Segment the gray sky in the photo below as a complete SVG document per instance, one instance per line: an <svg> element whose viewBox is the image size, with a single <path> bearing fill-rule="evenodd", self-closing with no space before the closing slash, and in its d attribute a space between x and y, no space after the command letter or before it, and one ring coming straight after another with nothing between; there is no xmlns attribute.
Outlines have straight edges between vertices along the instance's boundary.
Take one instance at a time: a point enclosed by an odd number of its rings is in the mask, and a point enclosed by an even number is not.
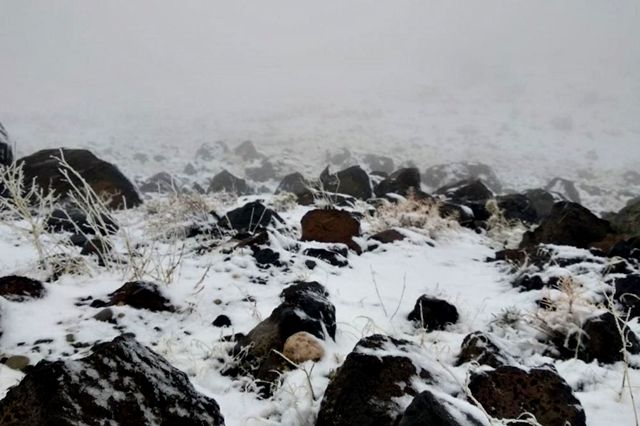
<svg viewBox="0 0 640 426"><path fill-rule="evenodd" d="M572 85L629 94L639 100L640 62L640 2L633 0L454 1L450 0L249 1L47 0L0 0L0 95L0 114L42 113L101 114L162 110L188 115L192 111L212 111L231 108L275 108L288 103L345 103L365 98L383 100L409 97L426 87L499 87L510 84L536 92Z"/></svg>

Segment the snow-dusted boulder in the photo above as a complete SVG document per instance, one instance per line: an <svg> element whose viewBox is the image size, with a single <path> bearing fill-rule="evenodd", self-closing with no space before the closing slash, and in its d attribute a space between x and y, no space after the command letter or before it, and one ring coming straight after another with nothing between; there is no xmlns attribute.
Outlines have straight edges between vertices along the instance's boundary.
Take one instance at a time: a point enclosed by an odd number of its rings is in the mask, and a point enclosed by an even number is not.
<svg viewBox="0 0 640 426"><path fill-rule="evenodd" d="M17 386L11 389L0 403L0 423L4 425L27 426L34 425L92 425L117 424L121 426L158 425L184 425L188 426L223 425L224 421L216 401L197 392L185 374L171 366L165 359L139 343L130 335L122 335L109 342L96 345L91 355L79 360L40 362L31 370Z"/></svg>
<svg viewBox="0 0 640 426"><path fill-rule="evenodd" d="M36 181L38 185L46 190L52 189L58 194L64 196L72 191L72 187L60 171L60 163L58 159L62 155L68 164L81 176L98 195L111 198L107 206L114 208L134 207L142 203L141 199L134 186L114 165L100 159L88 150L80 149L63 149L50 149L42 150L18 160L18 162L23 164L24 177L27 182Z"/></svg>
<svg viewBox="0 0 640 426"><path fill-rule="evenodd" d="M392 193L407 196L412 191L416 192L420 190L421 186L419 169L415 168L403 168L394 172L388 177L381 181L375 188L375 192L376 196L381 197L389 193Z"/></svg>
<svg viewBox="0 0 640 426"><path fill-rule="evenodd" d="M361 167L356 165L340 171L334 174L330 173L328 165L323 171L320 176L320 180L323 190L333 193L345 194L361 200L366 200L372 197L373 193L372 188L371 181L367 173Z"/></svg>

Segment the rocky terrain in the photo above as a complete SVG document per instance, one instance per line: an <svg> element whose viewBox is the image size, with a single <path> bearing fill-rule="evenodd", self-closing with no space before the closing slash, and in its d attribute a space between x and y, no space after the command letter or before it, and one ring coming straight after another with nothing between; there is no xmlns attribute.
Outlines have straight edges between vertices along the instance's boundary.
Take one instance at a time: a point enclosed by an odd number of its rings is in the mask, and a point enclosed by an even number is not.
<svg viewBox="0 0 640 426"><path fill-rule="evenodd" d="M305 163L302 150L265 154L257 142L205 142L194 152L128 150L110 154L103 149L54 148L5 157L1 180L0 285L0 425L144 424L183 425L494 425L498 424L583 425L638 424L637 387L640 380L640 182L637 172L625 169L609 180L627 183L600 189L592 180L555 176L527 187L524 172L511 181L494 166L477 162L417 163L416 158L396 152L330 148ZM9 134L0 126L0 143L9 150Z"/></svg>

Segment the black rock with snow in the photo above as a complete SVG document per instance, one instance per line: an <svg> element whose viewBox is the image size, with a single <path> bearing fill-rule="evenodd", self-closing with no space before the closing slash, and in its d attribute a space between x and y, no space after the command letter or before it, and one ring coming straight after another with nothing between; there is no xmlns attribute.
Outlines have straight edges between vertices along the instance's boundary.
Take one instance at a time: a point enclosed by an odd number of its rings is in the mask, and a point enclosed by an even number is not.
<svg viewBox="0 0 640 426"><path fill-rule="evenodd" d="M538 223L540 219L538 213L531 200L525 194L510 194L496 197L497 206L507 220L517 220L524 223L533 224Z"/></svg>
<svg viewBox="0 0 640 426"><path fill-rule="evenodd" d="M207 190L208 193L217 192L223 192L232 193L240 195L244 195L251 194L253 191L244 179L238 178L226 170L224 170L213 177Z"/></svg>
<svg viewBox="0 0 640 426"><path fill-rule="evenodd" d="M410 358L401 354L413 345L409 342L380 335L373 335L359 341L332 378L326 389L317 418L316 426L373 425L393 425L398 423L404 411L396 399L409 395L416 395L413 380L419 376L427 380L430 375L424 370L419 371Z"/></svg>
<svg viewBox="0 0 640 426"><path fill-rule="evenodd" d="M259 182L265 182L276 178L276 170L272 163L268 160L264 160L257 166L245 168L245 173L246 177L254 181Z"/></svg>
<svg viewBox="0 0 640 426"><path fill-rule="evenodd" d="M426 169L423 175L423 180L426 185L433 189L439 188L457 182L465 180L481 180L494 192L499 194L502 190L502 185L499 179L491 167L487 165L479 163L473 163L461 162L459 163L443 164L430 167Z"/></svg>
<svg viewBox="0 0 640 426"><path fill-rule="evenodd" d="M284 220L274 211L266 207L259 201L253 201L228 212L218 221L218 225L224 229L232 229L241 233L253 234L270 226L274 226L278 224L283 224Z"/></svg>
<svg viewBox="0 0 640 426"><path fill-rule="evenodd" d="M418 168L403 168L394 172L388 177L381 181L375 188L375 192L376 196L381 197L389 193L398 194L404 196L408 196L411 192L418 193L421 189L420 174Z"/></svg>
<svg viewBox="0 0 640 426"><path fill-rule="evenodd" d="M632 200L622 209L616 214L612 216L611 221L613 226L617 232L631 236L636 236L640 237L640 198Z"/></svg>
<svg viewBox="0 0 640 426"><path fill-rule="evenodd" d="M614 298L622 305L624 314L629 313L631 318L640 317L640 274L630 274L626 276L615 280L615 289Z"/></svg>
<svg viewBox="0 0 640 426"><path fill-rule="evenodd" d="M139 190L144 193L165 193L180 192L182 191L180 182L172 175L166 172L159 172L149 178L139 186Z"/></svg>
<svg viewBox="0 0 640 426"><path fill-rule="evenodd" d="M302 205L309 205L314 203L314 191L310 183L305 179L303 175L297 172L294 172L284 177L276 189L275 194L280 194L286 192L294 194L297 198L297 202Z"/></svg>
<svg viewBox="0 0 640 426"><path fill-rule="evenodd" d="M17 162L22 164L25 181L30 182L35 179L36 183L46 191L52 190L64 198L72 192L72 187L60 170L60 162L58 158L63 157L66 161L87 183L98 195L109 199L107 205L111 208L137 207L142 201L136 190L135 186L112 164L98 158L88 150L63 148L42 150L18 160ZM71 177L75 184L79 184L78 179Z"/></svg>
<svg viewBox="0 0 640 426"><path fill-rule="evenodd" d="M216 317L212 323L213 326L218 327L229 327L232 325L231 321L228 316L224 315L218 315L220 316Z"/></svg>
<svg viewBox="0 0 640 426"><path fill-rule="evenodd" d="M47 362L42 361L29 371L20 383L11 389L0 403L0 423L4 425L26 426L47 425L91 425L114 424L125 426L136 426L150 424L169 426L174 425L196 426L223 425L224 421L216 401L197 392L185 374L171 366L165 359L139 343L130 335L122 335L109 342L96 345L92 354L79 360Z"/></svg>
<svg viewBox="0 0 640 426"><path fill-rule="evenodd" d="M539 424L547 426L565 426L569 424L573 426L586 426L586 420L585 413L579 401L573 394L571 388L555 371L544 368L533 369L526 371L516 367L508 366L502 366L492 370L472 374L468 386L473 396L490 416L499 419L518 419L525 412L535 416Z"/></svg>
<svg viewBox="0 0 640 426"><path fill-rule="evenodd" d="M476 222L486 221L490 216L490 213L486 206L487 201L494 197L494 193L480 180L466 180L440 188L435 193L446 196L453 204L461 205L470 209L473 213L475 223Z"/></svg>
<svg viewBox="0 0 640 426"><path fill-rule="evenodd" d="M487 365L497 369L500 366L509 364L511 361L511 357L503 352L493 340L490 336L480 331L476 331L466 336L462 342L460 354L457 359L457 366L469 362L475 362L481 365Z"/></svg>
<svg viewBox="0 0 640 426"><path fill-rule="evenodd" d="M456 307L443 300L423 295L417 300L413 310L408 314L408 319L419 324L419 326L429 331L442 330L449 324L455 324L458 320L459 316Z"/></svg>
<svg viewBox="0 0 640 426"><path fill-rule="evenodd" d="M175 307L171 303L162 293L158 285L154 283L146 281L132 281L126 283L121 287L109 295L109 299L107 303L94 301L91 306L100 307L116 305L126 305L138 309L144 309L152 311L166 311L171 312L175 311Z"/></svg>
<svg viewBox="0 0 640 426"><path fill-rule="evenodd" d="M630 261L636 262L640 262L640 237L632 237L632 238L621 240L614 244L609 251L608 254L609 257L620 257Z"/></svg>
<svg viewBox="0 0 640 426"><path fill-rule="evenodd" d="M242 336L238 341L233 352L239 359L239 364L227 370L226 374L234 375L241 374L248 374L255 377L263 395L268 395L279 375L273 371L287 364L281 357L273 351L282 352L287 338L294 334L302 331L307 332L320 339L324 339L328 337L335 338L336 326L335 307L328 299L328 293L322 285L316 282L299 282L284 289L281 294L282 303L274 309L270 316L254 327L246 336Z"/></svg>
<svg viewBox="0 0 640 426"><path fill-rule="evenodd" d="M582 327L581 343L578 353L578 357L588 362L596 360L602 363L612 363L623 360L623 349L633 354L640 353L640 342L635 334L623 323L618 319L615 318L613 314L607 312L601 315L587 319ZM626 347L620 333L620 329L624 334L627 345Z"/></svg>
<svg viewBox="0 0 640 426"><path fill-rule="evenodd" d="M119 226L113 216L103 213L98 217L90 220L86 213L77 208L70 207L62 209L60 208L52 211L45 224L47 230L51 232L70 232L74 233L78 232L86 234L95 234L96 232L105 235L112 234L118 231Z"/></svg>
<svg viewBox="0 0 640 426"><path fill-rule="evenodd" d="M536 211L537 217L541 220L547 218L551 213L552 209L554 205L557 201L562 201L559 197L555 196L547 191L543 189L532 189L524 192L524 194L531 204L531 207Z"/></svg>
<svg viewBox="0 0 640 426"><path fill-rule="evenodd" d="M308 248L303 251L303 254L306 256L315 258L323 261L333 266L341 267L345 267L349 265L348 258L348 249L334 246L333 247L323 248Z"/></svg>
<svg viewBox="0 0 640 426"><path fill-rule="evenodd" d="M327 192L345 194L362 200L366 200L372 197L373 193L370 179L367 173L359 166L353 166L340 171L335 174L331 174L327 166L320 175L320 181L322 185L322 189Z"/></svg>
<svg viewBox="0 0 640 426"><path fill-rule="evenodd" d="M576 203L568 202L560 202L555 204L548 218L542 221L539 227L524 234L520 247L524 248L539 244L553 244L574 246L580 248L588 248L594 243L601 241L613 232L610 223L596 216L584 207Z"/></svg>
<svg viewBox="0 0 640 426"><path fill-rule="evenodd" d="M581 199L579 191L576 187L574 182L567 179L556 177L547 184L545 188L546 191L553 192L559 194L566 200L576 203L581 203Z"/></svg>
<svg viewBox="0 0 640 426"><path fill-rule="evenodd" d="M0 296L12 301L18 301L18 302L31 299L42 298L45 294L45 289L42 282L22 276L10 275L12 276L5 276L0 278Z"/></svg>
<svg viewBox="0 0 640 426"><path fill-rule="evenodd" d="M475 410L465 401L458 400L453 403L451 396L447 399L436 397L431 391L423 391L414 398L410 405L406 409L398 426L479 426L487 424L478 416L482 414Z"/></svg>

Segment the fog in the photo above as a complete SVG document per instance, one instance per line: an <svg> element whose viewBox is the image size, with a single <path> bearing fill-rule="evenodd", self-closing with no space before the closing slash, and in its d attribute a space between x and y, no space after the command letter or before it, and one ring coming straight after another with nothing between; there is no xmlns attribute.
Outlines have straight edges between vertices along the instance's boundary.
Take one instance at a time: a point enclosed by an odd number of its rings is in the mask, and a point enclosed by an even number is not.
<svg viewBox="0 0 640 426"><path fill-rule="evenodd" d="M179 139L186 144L214 138L263 138L271 143L315 139L309 134L322 127L321 137L329 144L385 138L415 144L459 143L455 155L480 155L497 142L502 153L543 142L565 147L586 142L611 164L637 154L640 134L640 4L635 0L603 1L506 1L396 0L392 2L365 0L335 1L144 1L0 0L0 119L17 141L31 146L78 142L84 139L103 142L134 138L144 144ZM549 142L552 134L538 131L552 123L562 137ZM518 137L498 135L505 127ZM630 151L614 159L613 151Z"/></svg>

